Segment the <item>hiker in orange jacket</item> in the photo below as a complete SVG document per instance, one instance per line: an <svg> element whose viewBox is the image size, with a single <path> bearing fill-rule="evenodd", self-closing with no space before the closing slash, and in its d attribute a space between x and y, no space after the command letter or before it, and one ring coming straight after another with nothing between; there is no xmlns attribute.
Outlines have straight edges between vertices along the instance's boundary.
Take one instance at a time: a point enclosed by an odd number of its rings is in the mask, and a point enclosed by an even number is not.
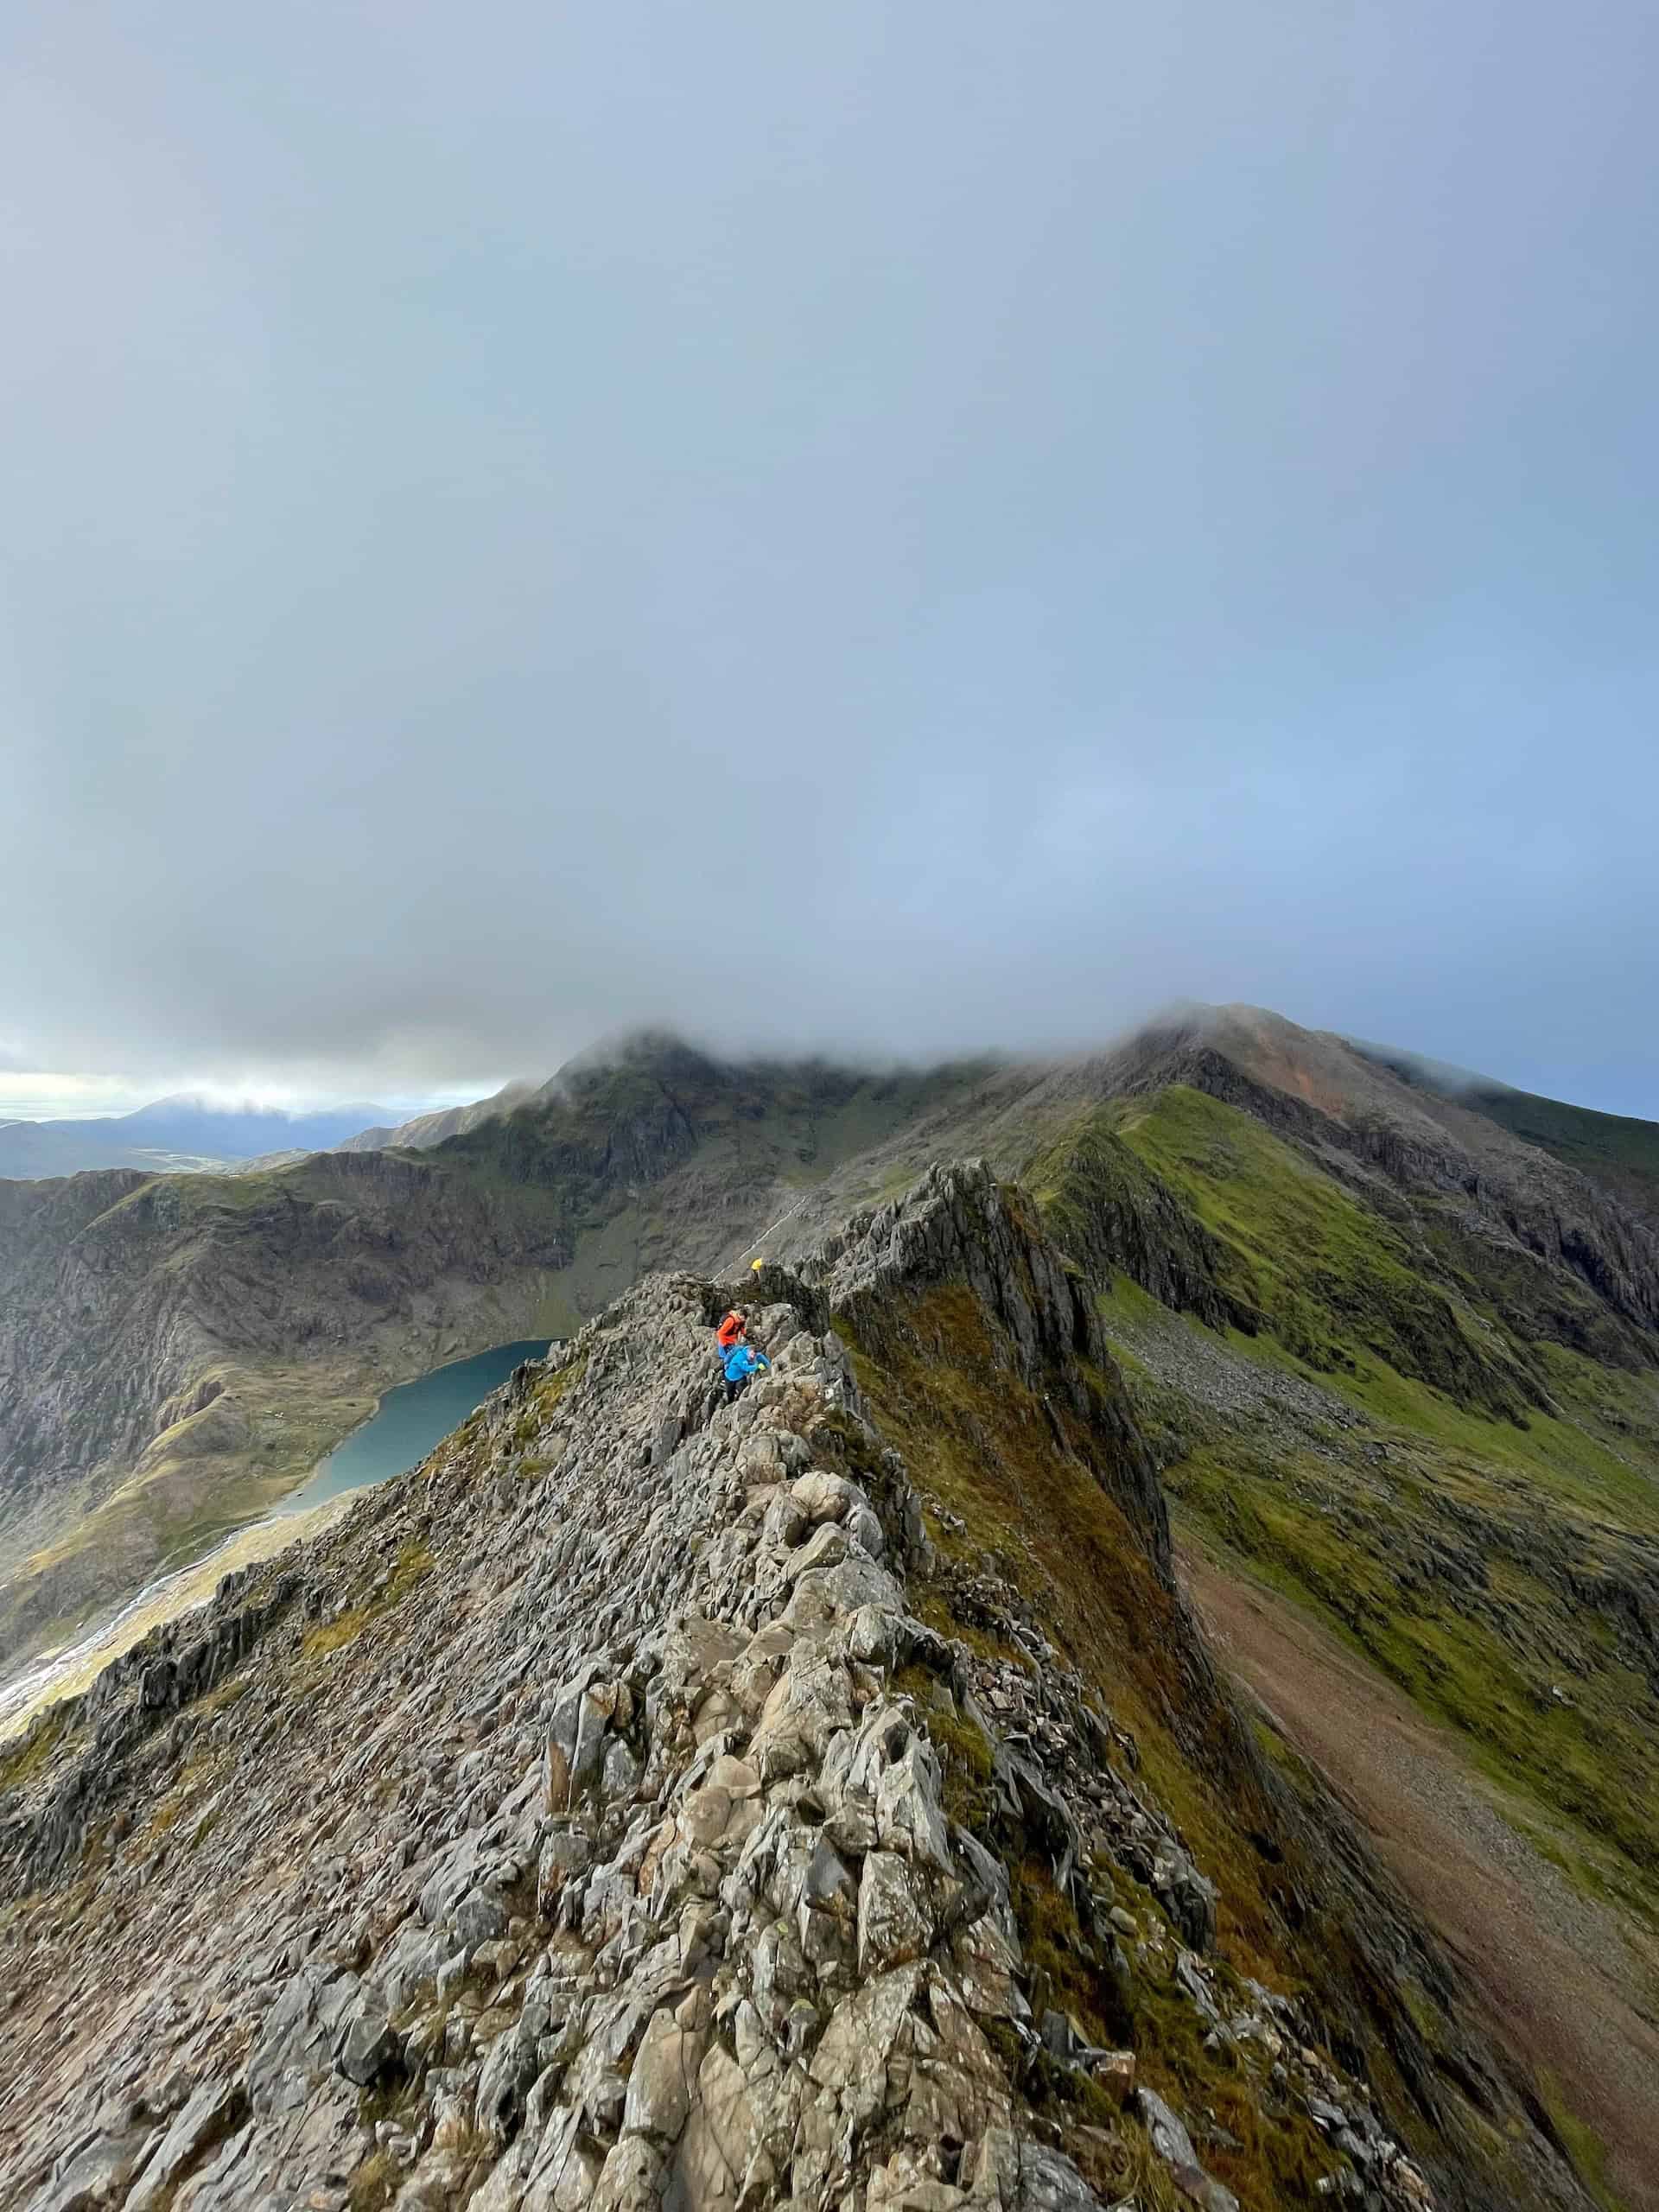
<svg viewBox="0 0 1659 2212"><path fill-rule="evenodd" d="M725 1357L746 1336L747 1315L743 1309L734 1306L727 1313L715 1332L718 1353L723 1363Z"/></svg>

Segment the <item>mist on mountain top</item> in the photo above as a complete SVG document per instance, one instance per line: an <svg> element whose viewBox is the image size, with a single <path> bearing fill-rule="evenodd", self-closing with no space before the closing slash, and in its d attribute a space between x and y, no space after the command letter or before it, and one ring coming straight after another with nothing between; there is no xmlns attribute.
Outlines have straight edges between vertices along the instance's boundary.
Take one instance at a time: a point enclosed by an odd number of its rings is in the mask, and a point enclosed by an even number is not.
<svg viewBox="0 0 1659 2212"><path fill-rule="evenodd" d="M20 207L0 389L3 953L0 1047L20 1068L130 1075L136 1099L207 1081L292 1095L423 1096L544 1074L596 1035L657 1021L728 1046L928 1057L1095 1040L1173 996L1249 1001L1607 1108L1652 1113L1659 1090L1650 855L1656 784L1654 199L1647 108L1659 20L1618 0L1582 35L1535 4L1287 13L1262 1L1107 14L1048 3L979 20L936 4L633 19L625 11L329 10L313 44L283 16L181 2L156 41L120 5L54 10L8 11L0 175Z"/></svg>

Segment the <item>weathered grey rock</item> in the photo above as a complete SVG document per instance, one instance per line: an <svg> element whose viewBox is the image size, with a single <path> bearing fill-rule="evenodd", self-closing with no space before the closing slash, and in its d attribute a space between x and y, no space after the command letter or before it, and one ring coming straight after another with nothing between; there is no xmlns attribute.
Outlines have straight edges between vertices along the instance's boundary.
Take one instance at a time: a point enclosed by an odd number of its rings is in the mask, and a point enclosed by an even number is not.
<svg viewBox="0 0 1659 2212"><path fill-rule="evenodd" d="M56 2133L28 2162L0 2144L0 2202L29 2204L86 2161L108 2160L140 2086L178 2078L143 2108L132 2212L341 2212L359 2183L412 2212L1083 2212L1092 2202L1075 2165L1037 2136L1009 2054L1031 2044L1027 1980L1001 1847L1014 1834L1077 1903L1085 1940L1109 1963L1110 1856L1187 1914L1203 1881L1147 1793L1119 1782L1119 1743L1028 1615L996 1628L1033 1665L1010 1673L921 1624L925 1538L903 1463L871 1427L819 1291L773 1270L765 1310L781 1357L730 1409L711 1385L708 1285L652 1278L584 1332L545 1413L532 1370L416 1473L373 1494L306 1554L303 1577L244 1653L245 1689L197 1731L198 1664L169 1646L101 1694L96 1742L0 1819L0 1872L18 1909L0 1938L25 1993L0 2024L13 2065ZM1076 1344L1072 1283L972 1172L938 1179L824 1261L855 1306L903 1326L903 1300L961 1266L1020 1372ZM120 1811L105 1841L100 1949L26 1889L73 1840ZM955 1746L981 1728L997 1801L996 1848L948 1820L933 1716L948 1712ZM1287 2022L1276 2044L1240 2035L1238 2064L1319 2089ZM42 1961L72 1988L73 2066L46 2063ZM1417 2203L1402 2192L1344 2085L1369 2176L1388 2212ZM1068 2025L1065 2060L1126 2091L1131 2062L1084 2048ZM282 1586L256 1579L201 1630L204 1643ZM1142 1916L1166 1974L1179 1949L1158 1907ZM359 1632L319 1652L304 1624L362 1620ZM995 1608L1007 1589L987 1570L974 1602ZM1195 1957L1188 1971L1212 2001L1223 1981ZM390 2117L364 2092L396 2089Z"/></svg>
<svg viewBox="0 0 1659 2212"><path fill-rule="evenodd" d="M1205 1954L1211 1948L1215 1939L1217 1893L1215 1885L1199 1873L1188 1856L1171 1841L1166 1841L1156 1854L1150 1884L1193 1950Z"/></svg>
<svg viewBox="0 0 1659 2212"><path fill-rule="evenodd" d="M1238 2212L1236 2199L1224 2187L1205 2174L1198 2162L1188 2131L1169 2106L1153 2091L1143 2086L1135 2091L1135 2102L1154 2148L1171 2170L1173 2178L1185 2195L1203 2208L1203 2212Z"/></svg>
<svg viewBox="0 0 1659 2212"><path fill-rule="evenodd" d="M149 2150L124 2204L124 2212L152 2212L168 2191L209 2145L232 2132L246 2107L246 2090L236 2081L209 2077L196 2088L154 2147Z"/></svg>
<svg viewBox="0 0 1659 2212"><path fill-rule="evenodd" d="M652 2016L630 2073L623 2126L668 2147L677 2143L685 2128L706 2045L707 2037L687 2031L665 2008Z"/></svg>
<svg viewBox="0 0 1659 2212"><path fill-rule="evenodd" d="M714 2212L714 2208L738 2206L749 2198L777 2177L763 2147L757 2113L742 2071L721 2044L710 2045L699 2064L687 2123L671 2165L671 2201L690 2212Z"/></svg>
<svg viewBox="0 0 1659 2212"><path fill-rule="evenodd" d="M141 2128L124 2134L99 2136L69 2158L63 2169L28 2208L28 2212L101 2212L121 2204L148 2139L148 2131Z"/></svg>
<svg viewBox="0 0 1659 2212"><path fill-rule="evenodd" d="M500 1904L481 1889L473 1888L459 1901L449 1917L450 1926L463 1945L474 1949L504 1935L507 1926L507 1915Z"/></svg>
<svg viewBox="0 0 1659 2212"><path fill-rule="evenodd" d="M402 2040L384 2015L367 2010L358 2014L347 2026L339 2045L339 2067L345 2077L360 2087L370 2087L400 2069L402 2062Z"/></svg>
<svg viewBox="0 0 1659 2212"><path fill-rule="evenodd" d="M554 1827L543 1845L537 1866L537 1903L542 1913L550 1915L569 1879L585 1870L592 1862L593 1846L587 1835L569 1827Z"/></svg>
<svg viewBox="0 0 1659 2212"><path fill-rule="evenodd" d="M908 1865L894 1853L872 1850L865 1859L858 1894L858 1962L861 1974L868 1975L922 1958L931 1947L934 1932L934 1918L915 1889Z"/></svg>
<svg viewBox="0 0 1659 2212"><path fill-rule="evenodd" d="M813 1531L812 1536L792 1554L785 1567L785 1579L791 1583L799 1580L802 1575L836 1567L850 1555L849 1538L842 1529L833 1523L827 1523Z"/></svg>
<svg viewBox="0 0 1659 2212"><path fill-rule="evenodd" d="M1002 2126L988 2129L978 2148L971 2178L970 2202L998 2207L1004 2212L1096 2212L1099 2201L1071 2160L1055 2149Z"/></svg>

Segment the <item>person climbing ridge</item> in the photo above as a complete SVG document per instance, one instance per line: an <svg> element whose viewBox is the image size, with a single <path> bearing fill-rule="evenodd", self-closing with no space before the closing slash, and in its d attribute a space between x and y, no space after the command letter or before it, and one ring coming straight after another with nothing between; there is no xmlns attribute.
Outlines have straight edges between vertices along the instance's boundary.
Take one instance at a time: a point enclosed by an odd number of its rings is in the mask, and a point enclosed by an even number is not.
<svg viewBox="0 0 1659 2212"><path fill-rule="evenodd" d="M745 1341L739 1338L723 1356L726 1402L730 1405L741 1395L758 1370L770 1368L770 1362L765 1354L758 1351Z"/></svg>
<svg viewBox="0 0 1659 2212"><path fill-rule="evenodd" d="M718 1354L723 1363L726 1354L745 1337L747 1325L747 1314L744 1309L734 1306L724 1316L716 1331L716 1344Z"/></svg>

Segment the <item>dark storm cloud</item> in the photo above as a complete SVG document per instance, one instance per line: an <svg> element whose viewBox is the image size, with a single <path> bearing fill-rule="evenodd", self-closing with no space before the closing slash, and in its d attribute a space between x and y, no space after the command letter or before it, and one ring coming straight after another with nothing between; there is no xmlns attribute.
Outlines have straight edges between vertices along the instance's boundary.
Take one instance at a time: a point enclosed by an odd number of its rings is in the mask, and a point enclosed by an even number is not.
<svg viewBox="0 0 1659 2212"><path fill-rule="evenodd" d="M3 1022L35 1065L273 1074L372 1091L546 1066L596 1032L651 1018L728 1036L911 1052L1096 1035L1166 995L1241 998L1630 1110L1659 1111L1652 868L1656 692L1650 10L1407 1L1390 10L848 7L830 10L302 6L254 12L180 1L10 12L0 132L9 333L0 359Z"/></svg>

